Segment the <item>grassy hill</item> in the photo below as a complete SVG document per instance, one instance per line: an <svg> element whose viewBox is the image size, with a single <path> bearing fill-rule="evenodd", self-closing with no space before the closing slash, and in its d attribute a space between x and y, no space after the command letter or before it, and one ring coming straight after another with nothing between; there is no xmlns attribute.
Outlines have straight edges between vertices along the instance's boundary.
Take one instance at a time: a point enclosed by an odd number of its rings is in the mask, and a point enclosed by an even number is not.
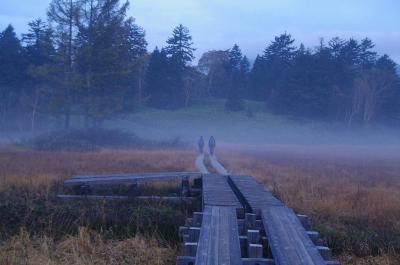
<svg viewBox="0 0 400 265"><path fill-rule="evenodd" d="M342 124L301 120L296 120L290 117L278 116L268 112L264 103L251 101L246 101L246 110L239 112L227 112L224 107L224 100L209 100L205 102L197 102L189 107L173 111L148 108L142 108L130 115L107 123L107 126L134 132L140 136L152 139L170 139L179 136L182 140L193 142L201 135L208 136L214 135L220 142L229 143L258 144L359 144L371 143L375 144L388 143L400 143L400 134L393 129L379 128L364 129L362 128L349 130Z"/></svg>

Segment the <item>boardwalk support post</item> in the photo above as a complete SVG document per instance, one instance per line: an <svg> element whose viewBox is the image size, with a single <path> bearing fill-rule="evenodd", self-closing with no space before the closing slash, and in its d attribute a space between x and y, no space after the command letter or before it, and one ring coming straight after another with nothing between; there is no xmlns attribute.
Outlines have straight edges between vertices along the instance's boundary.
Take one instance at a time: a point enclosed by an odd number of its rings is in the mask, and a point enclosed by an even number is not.
<svg viewBox="0 0 400 265"><path fill-rule="evenodd" d="M330 260L332 255L331 250L330 248L323 246L317 246L317 248L320 254L323 258L325 260Z"/></svg>
<svg viewBox="0 0 400 265"><path fill-rule="evenodd" d="M248 254L249 258L262 258L263 256L263 248L261 244L248 244Z"/></svg>
<svg viewBox="0 0 400 265"><path fill-rule="evenodd" d="M248 230L247 233L247 237L249 244L258 244L260 241L260 234L258 230Z"/></svg>
<svg viewBox="0 0 400 265"><path fill-rule="evenodd" d="M176 265L194 265L195 261L195 257L187 256L178 256L177 258Z"/></svg>
<svg viewBox="0 0 400 265"><path fill-rule="evenodd" d="M256 224L256 214L249 213L245 213L245 225L246 229L250 229L255 228Z"/></svg>
<svg viewBox="0 0 400 265"><path fill-rule="evenodd" d="M201 212L195 212L194 211L193 216L192 226L199 227L201 226L203 217L203 213Z"/></svg>
<svg viewBox="0 0 400 265"><path fill-rule="evenodd" d="M307 230L311 230L311 227L309 219L307 215L303 215L299 214L297 216L305 229Z"/></svg>
<svg viewBox="0 0 400 265"><path fill-rule="evenodd" d="M181 196L184 197L189 197L190 195L190 184L188 176L187 178L183 178L181 184Z"/></svg>
<svg viewBox="0 0 400 265"><path fill-rule="evenodd" d="M198 244L194 242L188 242L184 243L184 256L188 256L195 257L196 255L197 250L197 246Z"/></svg>

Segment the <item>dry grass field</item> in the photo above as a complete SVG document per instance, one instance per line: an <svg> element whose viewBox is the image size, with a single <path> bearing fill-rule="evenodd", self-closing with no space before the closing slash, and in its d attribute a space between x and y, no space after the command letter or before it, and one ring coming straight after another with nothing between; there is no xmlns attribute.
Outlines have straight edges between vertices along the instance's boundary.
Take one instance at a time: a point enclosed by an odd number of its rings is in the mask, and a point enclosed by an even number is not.
<svg viewBox="0 0 400 265"><path fill-rule="evenodd" d="M279 198L299 213L307 214L311 219L314 228L322 234L328 244L343 264L400 264L400 157L392 156L388 157L375 154L369 150L348 150L334 154L321 150L296 151L292 152L287 150L280 152L275 150L267 152L227 152L220 155L223 161L232 172L254 176Z"/></svg>
<svg viewBox="0 0 400 265"><path fill-rule="evenodd" d="M106 205L100 203L87 206L79 203L64 204L57 201L54 196L62 188L62 181L72 175L137 172L194 170L195 151L189 150L155 150L151 151L135 150L106 150L98 152L41 152L18 150L0 151L0 264L174 264L179 244L175 231L187 214L187 210L163 205L136 205L126 206L118 204ZM225 151L219 152L219 158L233 173L253 175L286 203L300 213L308 214L311 218L314 228L320 231L343 264L400 264L400 163L396 160L332 156L283 152ZM109 215L118 217L119 222L114 223L109 220ZM125 221L121 212L128 216ZM93 223L93 215L97 221Z"/></svg>

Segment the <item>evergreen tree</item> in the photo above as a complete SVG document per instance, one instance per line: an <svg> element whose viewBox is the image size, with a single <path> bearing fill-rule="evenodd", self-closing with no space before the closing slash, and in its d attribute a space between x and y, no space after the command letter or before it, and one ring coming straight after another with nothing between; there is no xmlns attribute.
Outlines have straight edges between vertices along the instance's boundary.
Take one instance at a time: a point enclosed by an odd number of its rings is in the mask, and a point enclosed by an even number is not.
<svg viewBox="0 0 400 265"><path fill-rule="evenodd" d="M255 58L254 64L249 75L249 98L253 100L261 101L265 101L267 97L266 87L265 72L265 66L264 61L261 56L257 55L256 60Z"/></svg>
<svg viewBox="0 0 400 265"><path fill-rule="evenodd" d="M77 38L78 49L77 60L78 68L81 82L80 99L80 103L86 117L86 125L88 125L90 120L94 126L101 126L103 121L123 112L124 111L125 97L129 91L134 61L131 55L134 48L130 39L125 38L132 33L132 27L126 27L127 17L127 10L129 6L128 2L121 4L119 0L86 0L80 11L80 22L78 26L79 32Z"/></svg>
<svg viewBox="0 0 400 265"><path fill-rule="evenodd" d="M242 89L243 93L243 97L250 98L251 98L251 91L249 91L248 86L249 80L250 66L250 62L247 56L243 56L243 57L240 63L240 76Z"/></svg>
<svg viewBox="0 0 400 265"><path fill-rule="evenodd" d="M156 47L150 57L149 63L146 74L146 79L145 83L146 85L146 89L149 94L149 105L153 107L160 108L168 108L171 89L169 85L168 74L168 59L165 50L160 50Z"/></svg>
<svg viewBox="0 0 400 265"><path fill-rule="evenodd" d="M167 41L167 46L165 50L169 60L168 73L167 71L168 79L168 83L163 87L165 88L172 89L168 95L168 99L164 108L176 109L185 106L185 90L187 89L185 86L185 77L190 74L189 71L188 65L194 58L193 51L196 51L193 47L192 37L190 34L188 29L182 25L178 25L173 31L173 35Z"/></svg>
<svg viewBox="0 0 400 265"><path fill-rule="evenodd" d="M237 44L233 44L235 45L229 51L229 63L230 63L228 67L230 72L240 71L241 62L243 57L241 50Z"/></svg>
<svg viewBox="0 0 400 265"><path fill-rule="evenodd" d="M375 63L377 59L377 54L376 52L372 50L375 46L375 45L370 39L366 38L362 40L361 39L360 48L360 62L362 67L364 68L368 68L372 67Z"/></svg>
<svg viewBox="0 0 400 265"><path fill-rule="evenodd" d="M238 111L243 110L244 106L243 95L243 87L244 85L242 71L243 69L241 68L243 60L243 56L239 47L236 43L229 52L229 63L227 66L230 77L228 87L229 85L228 97L225 105L228 110L233 111Z"/></svg>
<svg viewBox="0 0 400 265"><path fill-rule="evenodd" d="M58 41L58 64L61 74L58 81L58 87L62 91L58 91L53 96L58 99L58 106L53 106L59 109L65 115L64 128L68 129L70 126L70 121L74 94L76 89L74 82L75 77L74 74L74 62L76 46L75 40L77 28L78 16L78 12L84 1L78 0L52 0L49 7L47 15L48 15L49 21L56 24L56 34Z"/></svg>
<svg viewBox="0 0 400 265"><path fill-rule="evenodd" d="M54 66L56 55L54 44L53 31L47 24L40 19L38 19L29 23L29 31L27 34L23 34L23 41L25 44L26 55L28 62L28 70L29 82L25 88L22 99L23 104L22 106L29 111L31 129L34 130L39 112L47 112L52 102L49 102L53 90L49 88L55 83L52 81L54 77Z"/></svg>
<svg viewBox="0 0 400 265"><path fill-rule="evenodd" d="M173 31L173 35L167 41L166 53L177 63L182 67L186 66L188 62L189 63L193 61L194 57L193 53L196 49L191 46L193 46L192 37L189 32L189 29L180 24L180 25L176 27Z"/></svg>
<svg viewBox="0 0 400 265"><path fill-rule="evenodd" d="M147 46L148 44L145 38L145 33L144 29L137 25L133 18L129 18L125 23L127 35L128 45L130 47L129 54L130 59L133 63L133 73L130 78L130 86L127 92L125 97L124 108L127 111L132 111L135 107L136 104L141 104L144 102L146 93L145 88L145 78L148 61Z"/></svg>
<svg viewBox="0 0 400 265"><path fill-rule="evenodd" d="M265 74L263 87L266 89L267 98L266 99L269 104L272 108L281 108L275 105L274 98L277 92L278 86L280 81L284 79L286 72L290 65L295 54L295 48L293 44L295 40L292 38L290 34L284 33L279 36L275 37L274 41L265 49L263 57L264 73Z"/></svg>
<svg viewBox="0 0 400 265"><path fill-rule="evenodd" d="M329 77L331 72L330 55L328 50L322 44L316 53L312 55L311 51L306 50L302 44L296 52L296 54L291 65L286 71L285 78L280 81L278 89L274 99L275 111L281 114L285 114L303 118L322 119L330 118L332 111L332 90Z"/></svg>
<svg viewBox="0 0 400 265"><path fill-rule="evenodd" d="M17 37L15 32L13 26L9 25L4 31L0 33L0 111L0 128L5 128L6 123L16 120L19 108L19 101L21 93L21 89L24 84L26 67L23 51L20 41Z"/></svg>

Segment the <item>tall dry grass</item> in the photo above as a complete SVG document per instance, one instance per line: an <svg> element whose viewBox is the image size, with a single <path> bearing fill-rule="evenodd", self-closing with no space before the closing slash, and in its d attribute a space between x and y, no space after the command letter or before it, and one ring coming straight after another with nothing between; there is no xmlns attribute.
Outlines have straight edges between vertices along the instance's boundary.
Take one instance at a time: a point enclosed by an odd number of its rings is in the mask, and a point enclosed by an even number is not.
<svg viewBox="0 0 400 265"><path fill-rule="evenodd" d="M74 175L99 174L107 174L141 172L176 171L180 171L184 170L191 171L195 170L194 162L195 156L194 152L183 150L155 150L151 151L137 150L128 151L116 150L105 150L98 152L46 152L24 151L14 151L0 152L0 191L3 191L14 185L30 187L30 188L47 186L63 180Z"/></svg>
<svg viewBox="0 0 400 265"><path fill-rule="evenodd" d="M13 237L0 247L0 264L55 264L87 265L94 264L102 265L133 264L137 265L148 264L158 265L167 264L174 264L177 251L169 246L161 245L157 238L151 238L138 235L132 238L124 240L110 240L106 241L102 239L101 235L85 228L81 228L77 236L68 236L58 242L53 239L45 236L41 237L32 237L30 234L23 230L17 235Z"/></svg>
<svg viewBox="0 0 400 265"><path fill-rule="evenodd" d="M136 264L175 264L175 257L177 253L177 227L184 218L182 210L163 205L145 205L97 204L87 205L83 203L63 204L56 200L55 196L62 188L62 181L73 175L144 172L177 171L194 171L195 153L188 151L161 150L153 151L134 150L126 151L105 150L100 152L55 152L9 151L0 152L0 264ZM108 221L109 217L119 222Z"/></svg>
<svg viewBox="0 0 400 265"><path fill-rule="evenodd" d="M269 190L298 212L309 215L315 228L320 231L329 245L344 264L400 264L400 157L388 159L379 159L373 156L357 155L345 155L324 153L294 152L234 152L230 151L221 153L219 157L231 171L237 174L252 175L262 183Z"/></svg>
<svg viewBox="0 0 400 265"><path fill-rule="evenodd" d="M388 265L400 264L399 250L400 238L400 159L389 160L383 159L334 156L285 152L259 152L223 150L217 153L221 161L234 173L252 175L297 212L310 215L314 228L320 231L342 264L370 265L375 264ZM77 153L71 152L46 152L16 151L0 152L0 211L13 204L35 211L59 206L70 215L81 211L82 205L72 206L66 210L54 201L55 194L62 186L62 181L73 175L165 171L194 171L195 152L184 150L155 150L151 151L137 150L126 151L116 150L105 150L100 152ZM177 251L175 244L155 231L146 234L140 229L126 238L102 230L102 225L95 227L85 226L76 231L54 235L43 230L34 230L38 227L37 218L32 226L32 219L35 213L28 211L26 223L31 226L24 225L2 239L0 246L0 264L174 264ZM176 223L179 219L171 212L178 209L168 209L160 214L156 205L149 209L133 206L133 212L138 226L149 228L143 223L166 216ZM115 213L129 210L117 205L112 207ZM5 220L0 214L0 224L17 222L21 220ZM101 213L102 207L93 207ZM150 225L161 226L162 222ZM8 215L13 218L19 215Z"/></svg>

